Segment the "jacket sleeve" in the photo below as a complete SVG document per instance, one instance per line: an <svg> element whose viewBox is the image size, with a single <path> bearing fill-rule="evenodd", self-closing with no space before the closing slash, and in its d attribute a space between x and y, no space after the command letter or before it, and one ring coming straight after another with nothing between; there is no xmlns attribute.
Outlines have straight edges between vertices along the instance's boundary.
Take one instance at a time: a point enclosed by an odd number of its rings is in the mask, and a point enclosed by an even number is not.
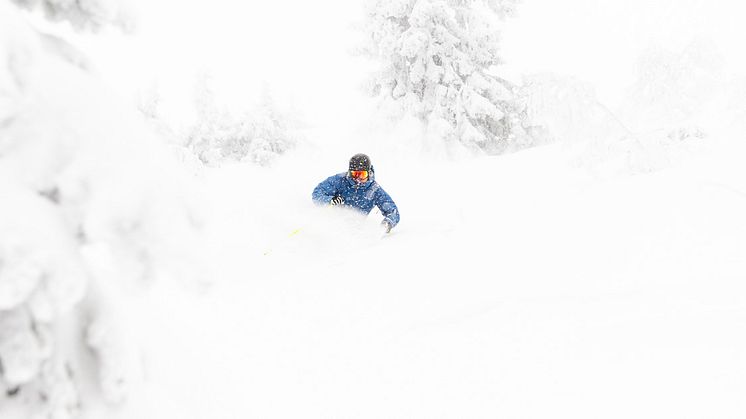
<svg viewBox="0 0 746 419"><path fill-rule="evenodd" d="M384 219L391 223L392 227L397 225L400 219L399 211L396 205L389 195L381 188L377 192L375 200L375 204L379 209L384 217Z"/></svg>
<svg viewBox="0 0 746 419"><path fill-rule="evenodd" d="M336 175L328 178L317 185L313 191L312 196L313 202L319 205L323 205L328 204L335 195L338 194L338 180Z"/></svg>

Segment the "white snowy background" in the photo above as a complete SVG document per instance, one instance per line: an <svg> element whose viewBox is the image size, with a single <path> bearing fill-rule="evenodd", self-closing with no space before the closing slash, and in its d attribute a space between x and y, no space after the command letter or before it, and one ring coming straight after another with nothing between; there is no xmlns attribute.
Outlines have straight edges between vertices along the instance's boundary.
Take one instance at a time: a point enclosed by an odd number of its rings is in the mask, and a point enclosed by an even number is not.
<svg viewBox="0 0 746 419"><path fill-rule="evenodd" d="M483 2L515 9L503 21L478 12L460 42L477 39L479 24L497 25L501 36L489 40L501 62L490 70L515 89L516 104L481 99L456 105L445 90L433 90L433 114L396 117L406 106L386 104L363 94L372 73L379 82L389 76L358 51L369 27L363 1L263 2L0 0L0 419L149 418L743 418L746 414L746 107L745 6L736 1L670 0L643 1L537 0ZM382 239L376 210L367 218L310 203L311 190L327 176L344 171L351 154L370 154L378 181L398 204L402 223ZM471 1L381 0L366 3L393 15L415 3L411 22L435 40L440 34L423 18ZM514 112L525 130L488 148L478 135L490 136L474 115ZM397 46L413 64L423 57L415 35Z"/></svg>

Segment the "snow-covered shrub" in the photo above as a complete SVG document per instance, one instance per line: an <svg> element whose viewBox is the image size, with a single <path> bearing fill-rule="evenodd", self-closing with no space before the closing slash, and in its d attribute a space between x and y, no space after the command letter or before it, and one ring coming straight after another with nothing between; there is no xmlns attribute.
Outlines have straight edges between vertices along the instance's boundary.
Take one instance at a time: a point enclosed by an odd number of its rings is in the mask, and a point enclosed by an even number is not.
<svg viewBox="0 0 746 419"><path fill-rule="evenodd" d="M99 400L113 404L122 403L140 378L137 343L130 321L140 315L128 306L144 287L163 274L186 275L195 269L197 234L200 219L186 192L188 178L132 110L116 101L105 86L80 67L71 51L53 51L55 45L71 46L62 41L50 42L27 25L20 11L7 2L0 2L0 417L73 418ZM93 7L97 2L43 2L57 7L67 3L71 9ZM99 18L91 14L90 18L97 24Z"/></svg>
<svg viewBox="0 0 746 419"><path fill-rule="evenodd" d="M146 121L160 138L162 138L167 144L178 145L184 145L179 143L178 135L167 121L163 113L163 96L160 89L160 86L155 80L145 89L139 92L137 99L137 108Z"/></svg>
<svg viewBox="0 0 746 419"><path fill-rule="evenodd" d="M513 14L517 0L369 0L367 8L367 18L365 24L366 42L359 52L380 62L380 70L372 76L368 83L369 92L380 100L382 108L391 117L414 115L425 125L425 131L430 133L428 141L457 142L468 148L494 154L531 145L532 141L523 128L524 106L517 86L493 74L494 69L500 62L498 47L499 41L497 26L501 18Z"/></svg>
<svg viewBox="0 0 746 419"><path fill-rule="evenodd" d="M186 144L204 164L217 166L224 162L249 162L261 165L266 165L295 146L297 142L296 123L294 118L278 109L267 93L260 104L249 111L238 114L218 105L214 94L209 85L209 78L203 75L198 81L195 91L195 102L197 119L193 126L188 129Z"/></svg>

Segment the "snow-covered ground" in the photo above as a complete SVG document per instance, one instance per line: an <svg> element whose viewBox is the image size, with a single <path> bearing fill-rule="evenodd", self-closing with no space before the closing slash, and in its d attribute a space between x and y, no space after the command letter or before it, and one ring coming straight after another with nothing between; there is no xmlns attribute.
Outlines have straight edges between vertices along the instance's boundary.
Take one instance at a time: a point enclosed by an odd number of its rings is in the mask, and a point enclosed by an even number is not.
<svg viewBox="0 0 746 419"><path fill-rule="evenodd" d="M733 8L707 8L704 1L638 1L606 7L590 0L526 2L523 16L506 26L505 52L511 77L535 73L528 95L532 119L546 125L555 143L501 156L448 159L437 146L424 150L417 128L380 126L368 118L374 113L353 88L365 71L347 57L340 34L350 23L309 2L288 17L283 2L251 16L251 23L219 6L206 10L193 3L174 15L177 4L161 3L162 14L174 17L174 32L158 39L152 24L131 49L153 47L142 54L164 65L157 76L189 79L189 61L212 60L223 85L241 100L272 74L279 98L304 109L305 132L297 147L265 167L240 162L212 168L191 164L194 179L186 178L153 136L99 82L127 91L147 69L132 70L133 52L107 45L82 48L103 59L95 78L54 61L29 30L7 26L0 50L9 70L0 74L0 123L1 197L16 204L3 206L1 232L29 231L16 241L3 237L0 258L1 311L0 326L0 356L13 355L21 375L33 375L40 364L60 367L28 385L0 361L0 419L27 419L28 408L47 403L87 419L378 418L744 418L746 411L746 170L743 165L746 89L734 33L741 29ZM371 155L378 180L400 207L401 223L385 238L378 229L380 213L364 218L341 209L314 207L309 195L319 181L346 169L347 158L360 151ZM62 283L50 276L65 259L86 274L70 271L83 302L70 297L62 317L36 318L29 284L42 288ZM31 260L21 275L1 269L28 249L50 249L58 259ZM210 35L196 31L188 17L205 11L204 25L225 26ZM243 26L253 26L238 62L231 46L244 35ZM192 241L202 226L205 249ZM63 245L45 239L55 229ZM310 33L298 42L291 28ZM718 48L698 37L709 32ZM160 51L177 43L173 57Z"/></svg>
<svg viewBox="0 0 746 419"><path fill-rule="evenodd" d="M743 394L746 389L746 339L741 332L746 322L746 179L736 153L745 149L710 150L677 167L645 175L621 175L600 179L570 165L565 148L551 146L505 156L452 164L402 165L378 170L378 179L400 206L403 221L391 236L380 238L375 214L364 221L327 209L312 208L309 191L324 177L307 175L320 171L314 162L288 161L272 170L233 167L205 173L215 211L209 231L216 279L206 293L163 283L153 297L152 335L147 338L150 374L146 391L160 413L152 417L211 418L256 417L358 418L507 417L546 418L647 417L737 418L746 414Z"/></svg>

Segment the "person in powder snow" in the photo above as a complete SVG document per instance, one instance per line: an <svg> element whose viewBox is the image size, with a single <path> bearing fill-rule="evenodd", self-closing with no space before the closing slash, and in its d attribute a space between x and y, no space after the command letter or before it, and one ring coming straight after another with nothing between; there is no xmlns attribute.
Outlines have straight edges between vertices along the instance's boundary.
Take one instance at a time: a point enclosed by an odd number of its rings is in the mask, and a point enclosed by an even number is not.
<svg viewBox="0 0 746 419"><path fill-rule="evenodd" d="M348 171L334 175L319 183L313 191L312 198L315 203L321 205L338 205L353 208L367 215L372 210L373 206L377 206L384 217L381 225L387 234L392 228L398 224L400 217L397 206L391 198L375 180L374 170L369 157L364 154L356 154L350 159Z"/></svg>

